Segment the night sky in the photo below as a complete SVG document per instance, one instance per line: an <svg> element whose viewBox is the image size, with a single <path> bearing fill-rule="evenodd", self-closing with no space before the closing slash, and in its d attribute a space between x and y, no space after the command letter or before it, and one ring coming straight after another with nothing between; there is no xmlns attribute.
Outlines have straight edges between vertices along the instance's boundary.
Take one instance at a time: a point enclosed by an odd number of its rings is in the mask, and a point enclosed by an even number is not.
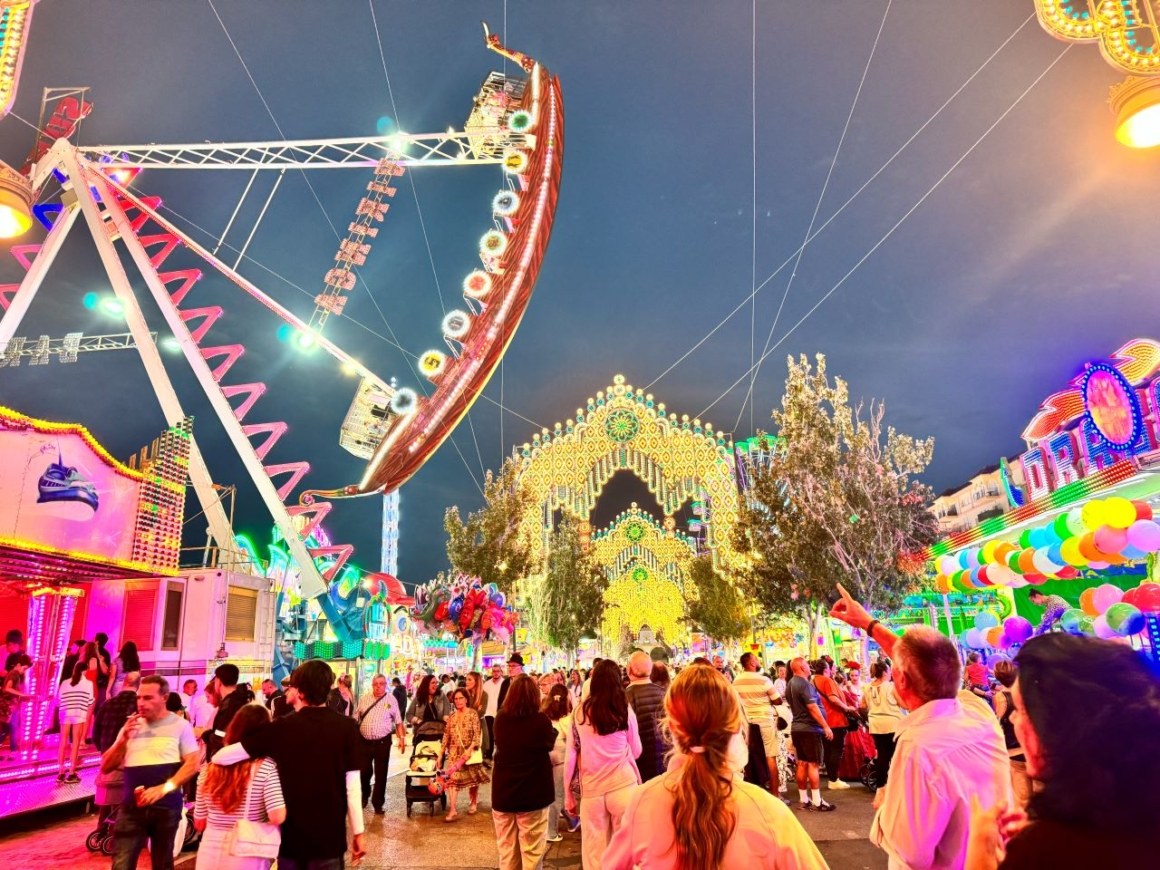
<svg viewBox="0 0 1160 870"><path fill-rule="evenodd" d="M748 303L680 365L655 380L748 296L803 243L886 7L885 1L759 2L756 12L756 186L754 180L750 2L512 1L506 4L507 43L538 58L561 78L566 120L564 176L555 231L529 312L486 395L512 411L482 399L449 443L402 490L402 580L422 583L444 566L442 515L446 506L477 507L481 475L541 427L562 421L620 372L676 412L698 415L741 438L752 434L745 382L716 401L750 366L751 313ZM1066 50L1031 21L806 249L787 295L793 260L757 294L753 319L758 355L785 296L755 393L754 426L764 426L783 389L786 354L823 352L857 397L885 399L889 422L904 432L937 439L927 482L940 491L1020 447L1019 433L1044 397L1131 337L1155 334L1156 203L1160 201L1160 152L1133 152L1114 141L1106 91L1118 78L1092 45ZM79 132L82 143L241 141L368 135L388 116L409 133L462 126L482 78L503 61L483 48L479 19L504 30L502 1L374 2L397 108L392 109L367 1L214 2L281 130L276 127L206 0L50 0L37 6L15 114L35 122L43 86L90 85L95 111ZM392 335L413 355L440 344L441 305L460 307L460 281L474 267L499 168L420 169L412 175L427 235L405 178L345 313L326 327L329 336L380 374L417 385L405 355L375 335ZM969 5L896 0L890 10L814 225L817 230L928 120L1032 13L1031 0L977 0ZM279 322L217 275L207 274L188 302L227 308L210 337L249 348L228 382L267 381L270 389L245 422L287 420L292 427L267 460L311 462L310 487L355 483L363 465L337 446L338 429L356 384L325 354L303 355L277 339ZM164 421L135 353L85 355L74 365L0 372L0 402L35 416L84 423L116 455L127 456L157 435ZM242 273L305 319L338 243L322 211L341 229L351 220L369 170L312 172L321 210L301 174L288 172L249 249ZM122 333L124 325L80 305L84 293L109 291L82 218L19 333ZM140 175L134 188L160 197L198 241L217 241L249 174L153 172ZM239 483L238 527L266 542L270 520L182 359L169 357L170 369L218 483ZM380 501L341 502L328 524L334 539L355 543L360 565L378 568ZM11 115L0 124L0 158L19 166L32 143L32 131ZM225 244L241 247L274 180L261 176ZM597 510L603 520L642 496L642 488L611 486ZM1000 118L1010 111L884 242L883 237ZM4 256L0 281L18 281L22 270ZM166 267L196 266L193 255L179 252Z"/></svg>

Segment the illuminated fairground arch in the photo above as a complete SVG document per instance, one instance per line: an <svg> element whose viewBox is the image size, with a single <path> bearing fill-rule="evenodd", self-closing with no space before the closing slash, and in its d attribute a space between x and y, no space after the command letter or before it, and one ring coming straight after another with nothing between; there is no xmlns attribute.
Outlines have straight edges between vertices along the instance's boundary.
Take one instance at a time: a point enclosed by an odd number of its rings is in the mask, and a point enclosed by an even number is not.
<svg viewBox="0 0 1160 870"><path fill-rule="evenodd" d="M557 511L569 514L587 526L602 490L616 472L629 470L643 481L665 513L662 525L634 506L607 529L591 537L598 561L609 574L612 586L606 596L614 623L617 616L637 622L629 628L636 633L646 621L653 629L663 628L670 642L680 628L672 615L666 620L647 604L664 601L663 609L679 615L685 592L686 566L695 554L695 541L675 531L675 515L686 502L693 501L701 530L700 544L719 566L734 562L729 536L738 519L739 499L734 473L731 438L699 420L666 412L666 406L617 375L612 385L577 410L575 418L540 433L517 451L521 483L531 491L533 506L523 521L541 564L545 563L547 545Z"/></svg>

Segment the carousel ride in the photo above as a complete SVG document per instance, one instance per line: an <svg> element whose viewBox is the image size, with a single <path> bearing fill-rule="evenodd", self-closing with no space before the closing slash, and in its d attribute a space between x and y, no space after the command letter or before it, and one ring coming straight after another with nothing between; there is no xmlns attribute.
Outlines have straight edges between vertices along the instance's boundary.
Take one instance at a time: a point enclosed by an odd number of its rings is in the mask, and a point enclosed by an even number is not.
<svg viewBox="0 0 1160 870"><path fill-rule="evenodd" d="M292 141L77 147L68 139L91 108L82 95L70 94L59 101L47 127L53 136L40 139L15 182L18 194L49 233L42 243L15 245L9 250L26 271L21 283L0 287L0 358L17 358L30 352L16 333L78 216L84 217L129 330L120 346L136 348L169 425L178 425L187 415L163 364L156 333L150 331L121 251L127 253L265 504L296 573L300 597L315 600L340 641L354 640L361 620L346 611L356 599L336 589L354 549L320 533L333 499L392 492L408 480L452 433L485 388L515 334L533 292L552 229L562 169L563 113L559 81L534 59L505 47L484 25L487 48L516 63L513 73L491 72L483 82L464 128L441 133ZM328 318L341 316L396 191L391 182L405 172L423 167L502 166L505 182L491 202L491 220L479 243L481 266L463 279L464 308L446 312L441 330L446 350L431 349L420 356L419 370L433 388L398 386L349 354L324 334ZM280 173L290 170L348 169L372 174L308 318L299 317L240 274L230 266L160 213L160 200L138 191L133 178L142 171L230 171ZM310 463L273 455L289 431L283 421L257 422L250 415L267 388L263 381L235 382L229 371L247 351L241 343L215 343L210 331L227 313L221 305L197 305L195 289L206 264L296 332L298 343L326 352L361 379L340 433L340 446L368 462L359 482L328 489L302 489ZM201 450L191 441L188 473L215 545L245 561Z"/></svg>

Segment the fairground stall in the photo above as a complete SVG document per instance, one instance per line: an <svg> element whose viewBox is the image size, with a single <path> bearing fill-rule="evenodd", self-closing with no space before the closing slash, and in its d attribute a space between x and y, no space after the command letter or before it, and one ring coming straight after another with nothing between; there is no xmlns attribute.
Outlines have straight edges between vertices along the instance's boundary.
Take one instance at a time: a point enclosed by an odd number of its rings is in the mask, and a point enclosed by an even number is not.
<svg viewBox="0 0 1160 870"><path fill-rule="evenodd" d="M1160 527L1153 517L1160 509L1160 345L1155 340L1139 339L1126 343L1106 359L1089 362L1059 390L1046 398L1022 434L1027 448L1017 460L1024 484L1017 485L1005 459L1001 465L1009 509L969 529L936 542L925 554L937 574L935 585L940 593L974 596L985 590L1013 596L1014 618L985 610L973 626L955 626L964 647L1001 650L1021 643L1042 620L1044 611L1027 600L1032 589L1064 598L1073 607L1064 613L1057 628L1109 638L1125 638L1155 655L1160 642L1160 585L1156 584L1155 554L1160 548Z"/></svg>

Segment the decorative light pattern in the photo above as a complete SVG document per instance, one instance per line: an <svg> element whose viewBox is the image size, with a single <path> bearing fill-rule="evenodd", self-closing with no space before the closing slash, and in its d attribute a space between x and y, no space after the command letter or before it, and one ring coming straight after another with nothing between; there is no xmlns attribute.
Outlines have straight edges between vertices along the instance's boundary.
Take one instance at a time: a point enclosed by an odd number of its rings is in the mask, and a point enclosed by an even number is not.
<svg viewBox="0 0 1160 870"><path fill-rule="evenodd" d="M513 191L505 190L497 193L492 202L492 208L493 214L502 217L509 217L517 211L520 205L520 200L518 195Z"/></svg>
<svg viewBox="0 0 1160 870"><path fill-rule="evenodd" d="M473 299L482 299L488 294L492 287L492 280L490 274L481 270L476 270L471 273L465 278L463 288L464 295Z"/></svg>
<svg viewBox="0 0 1160 870"><path fill-rule="evenodd" d="M33 0L4 0L0 5L0 117L7 115L15 98L33 9Z"/></svg>
<svg viewBox="0 0 1160 870"><path fill-rule="evenodd" d="M531 112L522 109L513 112L509 115L507 125L509 130L516 133L524 133L529 131L535 126L535 117Z"/></svg>
<svg viewBox="0 0 1160 870"><path fill-rule="evenodd" d="M1137 473L1139 466L1134 459L1124 459L1085 478L1066 485L1042 497L1002 515L985 520L973 529L946 537L925 550L922 555L926 561L957 550L1025 523L1041 515L1075 503L1086 500L1101 490L1126 481Z"/></svg>
<svg viewBox="0 0 1160 870"><path fill-rule="evenodd" d="M506 234L498 230L489 230L480 240L480 248L481 256L488 258L493 258L502 255L506 249L508 244L508 238Z"/></svg>
<svg viewBox="0 0 1160 870"><path fill-rule="evenodd" d="M1156 0L1035 0L1035 7L1040 23L1048 33L1064 41L1079 42L1098 42L1102 54L1111 65L1129 74L1150 75L1160 73L1160 55L1156 54L1160 41L1160 2Z"/></svg>
<svg viewBox="0 0 1160 870"><path fill-rule="evenodd" d="M690 499L704 499L711 507L712 518L705 525L704 542L716 563L729 565L734 558L730 542L731 531L738 518L739 494L734 477L732 441L708 424L666 414L665 406L616 376L613 384L577 410L575 419L536 435L516 452L521 482L531 490L533 506L523 521L538 560L546 553L549 531L542 518L560 508L581 521L587 521L605 484L618 470L631 470L646 484L670 519ZM604 552L605 537L597 533L591 541L602 564L610 564L630 542L622 535L614 553ZM615 440L611 433L623 431L619 425L608 426L614 415L623 421L625 414L637 421L637 432L628 443ZM657 546L650 541L668 540L691 554L691 545L676 537L666 538L666 530L658 526L655 540L651 534L637 546ZM651 527L656 522L639 511L635 518ZM665 555L662 564L678 561Z"/></svg>
<svg viewBox="0 0 1160 870"><path fill-rule="evenodd" d="M418 397L415 391L409 388L404 387L397 390L391 401L391 408L396 414L401 416L409 414L413 412L417 404Z"/></svg>
<svg viewBox="0 0 1160 870"><path fill-rule="evenodd" d="M590 537L589 550L594 560L605 569L610 578L620 577L639 564L684 590L689 563L695 554L695 541L669 527L667 522L664 527L633 503L628 511L621 512L607 530L598 531Z"/></svg>
<svg viewBox="0 0 1160 870"><path fill-rule="evenodd" d="M622 444L632 440L638 434L640 426L639 421L633 412L625 409L617 409L610 414L605 422L605 429L608 435L612 440Z"/></svg>
<svg viewBox="0 0 1160 870"><path fill-rule="evenodd" d="M504 154L502 166L505 172L512 175L520 175L525 171L528 165L528 157L525 152L518 150L509 150Z"/></svg>
<svg viewBox="0 0 1160 870"><path fill-rule="evenodd" d="M1086 418L1110 448L1124 450L1134 445L1140 436L1143 424L1143 416L1139 400L1134 389L1124 376L1114 368L1103 363L1089 365L1083 376L1080 387L1084 402Z"/></svg>
<svg viewBox="0 0 1160 870"><path fill-rule="evenodd" d="M446 337L457 340L461 339L467 334L470 329L471 323L471 318L469 314L461 310L455 309L447 313L442 322L442 331Z"/></svg>
<svg viewBox="0 0 1160 870"><path fill-rule="evenodd" d="M49 422L27 416L7 407L0 406L0 426L12 430L31 429L37 432L59 434L74 434L80 436L95 453L119 475L141 482L148 480L146 474L133 469L116 459L103 448L85 427L78 424Z"/></svg>
<svg viewBox="0 0 1160 870"><path fill-rule="evenodd" d="M447 355L437 350L430 350L422 354L419 361L419 369L424 375L430 379L438 378L443 372L446 366L447 360Z"/></svg>
<svg viewBox="0 0 1160 870"><path fill-rule="evenodd" d="M624 638L626 631L636 636L645 624L655 633L659 632L665 642L671 644L685 633L685 599L679 587L670 581L642 568L635 568L612 582L604 596L606 608L602 627L604 638L615 646ZM638 570L645 572L643 582L634 578Z"/></svg>

